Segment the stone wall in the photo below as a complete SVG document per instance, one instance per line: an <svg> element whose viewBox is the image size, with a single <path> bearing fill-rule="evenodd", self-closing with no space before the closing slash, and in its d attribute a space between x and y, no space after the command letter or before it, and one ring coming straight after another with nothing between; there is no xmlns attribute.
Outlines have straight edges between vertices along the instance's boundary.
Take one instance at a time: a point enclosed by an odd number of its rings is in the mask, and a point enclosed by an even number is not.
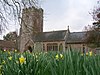
<svg viewBox="0 0 100 75"><path fill-rule="evenodd" d="M75 50L73 49L78 50L82 50L83 44L67 44L67 49L70 49Z"/></svg>
<svg viewBox="0 0 100 75"><path fill-rule="evenodd" d="M89 48L86 44L82 43L78 44L65 44L67 45L67 49L68 49L72 48L70 49L75 50L82 52L83 50L83 44L85 48L86 53L87 52L92 50L94 49Z"/></svg>
<svg viewBox="0 0 100 75"><path fill-rule="evenodd" d="M31 7L23 9L22 16L21 24L20 33L20 43L19 41L20 45L20 50L22 53L25 49L26 44L30 41L30 42L34 44L34 38L35 34L40 33L38 32L43 32L43 11L40 7L39 9L34 7Z"/></svg>
<svg viewBox="0 0 100 75"><path fill-rule="evenodd" d="M37 52L38 51L42 52L40 51L43 51L43 43L41 42L38 42L34 43L34 50L32 50Z"/></svg>

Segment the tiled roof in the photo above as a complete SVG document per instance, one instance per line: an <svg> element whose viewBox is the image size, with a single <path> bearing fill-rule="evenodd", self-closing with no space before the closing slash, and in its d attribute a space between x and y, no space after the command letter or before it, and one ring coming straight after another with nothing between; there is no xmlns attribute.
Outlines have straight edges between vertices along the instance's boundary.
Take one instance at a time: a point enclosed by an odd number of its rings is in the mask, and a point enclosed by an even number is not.
<svg viewBox="0 0 100 75"><path fill-rule="evenodd" d="M85 36L86 32L72 32L68 34L67 31L68 30L63 30L61 31L57 31L47 32L43 32L36 35L34 40L36 41L34 42L43 42L48 41L46 42L53 41L62 41L63 40L64 42L64 39L66 43L84 43L85 42L85 38L86 34Z"/></svg>
<svg viewBox="0 0 100 75"><path fill-rule="evenodd" d="M8 41L0 40L0 48L16 48L16 46L14 42L12 41Z"/></svg>
<svg viewBox="0 0 100 75"><path fill-rule="evenodd" d="M74 32L70 33L66 39L66 43L81 43L85 42L85 36L86 32Z"/></svg>
<svg viewBox="0 0 100 75"><path fill-rule="evenodd" d="M44 32L40 33L35 36L35 42L50 41L57 41L66 40L64 38L66 34L67 30L63 30L61 31L56 31L48 32Z"/></svg>

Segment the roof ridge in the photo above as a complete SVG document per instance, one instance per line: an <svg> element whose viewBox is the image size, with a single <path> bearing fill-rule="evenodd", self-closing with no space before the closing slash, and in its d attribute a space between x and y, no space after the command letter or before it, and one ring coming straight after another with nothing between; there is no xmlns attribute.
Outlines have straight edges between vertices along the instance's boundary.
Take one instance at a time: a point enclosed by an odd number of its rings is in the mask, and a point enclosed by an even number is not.
<svg viewBox="0 0 100 75"><path fill-rule="evenodd" d="M72 33L85 33L87 31L81 31L79 32L69 32Z"/></svg>
<svg viewBox="0 0 100 75"><path fill-rule="evenodd" d="M43 32L41 33L46 33L57 32L64 31L68 31L66 30L58 30L56 31L49 31Z"/></svg>

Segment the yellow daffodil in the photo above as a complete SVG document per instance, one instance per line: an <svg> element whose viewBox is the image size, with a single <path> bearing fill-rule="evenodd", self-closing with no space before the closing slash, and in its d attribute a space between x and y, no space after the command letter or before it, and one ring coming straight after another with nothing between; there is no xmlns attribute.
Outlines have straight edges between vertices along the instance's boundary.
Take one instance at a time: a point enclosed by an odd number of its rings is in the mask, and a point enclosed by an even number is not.
<svg viewBox="0 0 100 75"><path fill-rule="evenodd" d="M92 52L91 50L89 53L89 54L91 57L93 53Z"/></svg>
<svg viewBox="0 0 100 75"><path fill-rule="evenodd" d="M61 59L64 57L61 53L60 56Z"/></svg>
<svg viewBox="0 0 100 75"><path fill-rule="evenodd" d="M17 52L17 50L15 48L15 52Z"/></svg>
<svg viewBox="0 0 100 75"><path fill-rule="evenodd" d="M86 52L87 57L88 56L88 52Z"/></svg>
<svg viewBox="0 0 100 75"><path fill-rule="evenodd" d="M59 59L59 55L58 54L54 57L57 59Z"/></svg>
<svg viewBox="0 0 100 75"><path fill-rule="evenodd" d="M19 57L19 61L21 64L25 63L26 58L25 58L21 55L20 59Z"/></svg>
<svg viewBox="0 0 100 75"><path fill-rule="evenodd" d="M10 57L8 57L9 60L13 60L12 59L11 55Z"/></svg>
<svg viewBox="0 0 100 75"><path fill-rule="evenodd" d="M4 49L4 51L5 53L6 49Z"/></svg>
<svg viewBox="0 0 100 75"><path fill-rule="evenodd" d="M6 64L5 59L4 61L3 59L2 64Z"/></svg>

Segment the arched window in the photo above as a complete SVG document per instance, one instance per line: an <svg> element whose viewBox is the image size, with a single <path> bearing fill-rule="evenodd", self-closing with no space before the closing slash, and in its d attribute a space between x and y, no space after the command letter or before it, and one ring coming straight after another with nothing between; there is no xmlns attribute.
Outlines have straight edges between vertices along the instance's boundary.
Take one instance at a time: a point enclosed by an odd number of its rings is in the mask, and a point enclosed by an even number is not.
<svg viewBox="0 0 100 75"><path fill-rule="evenodd" d="M56 43L48 43L47 46L47 51L57 51L58 49L58 44Z"/></svg>
<svg viewBox="0 0 100 75"><path fill-rule="evenodd" d="M62 42L59 46L59 51L62 51L63 49L63 47Z"/></svg>

